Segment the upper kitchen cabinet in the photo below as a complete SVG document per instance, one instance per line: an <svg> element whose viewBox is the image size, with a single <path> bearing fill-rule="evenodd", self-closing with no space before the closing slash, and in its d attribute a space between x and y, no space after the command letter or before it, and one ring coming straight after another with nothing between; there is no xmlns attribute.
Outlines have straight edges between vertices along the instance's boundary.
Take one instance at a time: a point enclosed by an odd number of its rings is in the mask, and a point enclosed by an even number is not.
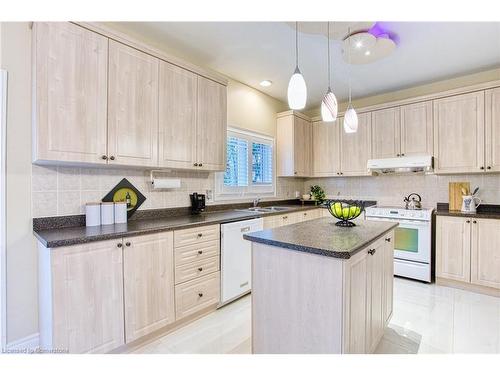
<svg viewBox="0 0 500 375"><path fill-rule="evenodd" d="M292 111L289 111L278 114L277 125L277 166L278 176L285 177L307 177L311 175L312 169L312 124L305 116L297 112Z"/></svg>
<svg viewBox="0 0 500 375"><path fill-rule="evenodd" d="M435 100L433 104L434 130L434 161L436 173L472 173L485 171L485 145L484 132L485 128L484 103L484 90Z"/></svg>
<svg viewBox="0 0 500 375"><path fill-rule="evenodd" d="M432 101L426 101L407 105L400 107L401 112L400 117L401 121L400 140L400 152L401 156L428 155L433 155L433 128L432 105Z"/></svg>
<svg viewBox="0 0 500 375"><path fill-rule="evenodd" d="M107 93L108 71L108 39L71 23L35 23L33 31L33 73L34 94L33 139L33 162L53 162L106 163L107 147Z"/></svg>
<svg viewBox="0 0 500 375"><path fill-rule="evenodd" d="M367 168L367 162L372 156L371 143L371 113L360 113L358 116L358 130L354 133L347 133L341 129L340 133L341 163L341 175L350 176L358 176L371 175Z"/></svg>
<svg viewBox="0 0 500 375"><path fill-rule="evenodd" d="M401 152L400 141L400 107L396 107L372 112L371 126L372 128L372 156L374 159L389 158L400 156Z"/></svg>
<svg viewBox="0 0 500 375"><path fill-rule="evenodd" d="M158 147L157 143L158 129L158 74L159 60L149 55L120 43L109 41L109 50L108 137L108 155L111 164L115 164L139 166L158 166Z"/></svg>
<svg viewBox="0 0 500 375"><path fill-rule="evenodd" d="M313 176L318 177L326 177L340 175L340 125L341 121L338 117L334 123L330 122L316 121L312 123L312 143L313 165Z"/></svg>
<svg viewBox="0 0 500 375"><path fill-rule="evenodd" d="M189 71L161 60L160 64L159 83L159 164L161 167L184 168L188 169L194 167L196 162L196 122L197 118L196 114L197 92L197 75Z"/></svg>
<svg viewBox="0 0 500 375"><path fill-rule="evenodd" d="M224 171L226 168L226 146L227 124L227 90L225 86L202 76L198 76L197 81L197 113L196 140L196 159L194 165L203 170Z"/></svg>
<svg viewBox="0 0 500 375"><path fill-rule="evenodd" d="M486 124L485 135L486 133L485 141L486 155L485 153L486 161L486 171L495 172L500 172L500 88L486 90L485 97L485 106L486 110L485 115Z"/></svg>

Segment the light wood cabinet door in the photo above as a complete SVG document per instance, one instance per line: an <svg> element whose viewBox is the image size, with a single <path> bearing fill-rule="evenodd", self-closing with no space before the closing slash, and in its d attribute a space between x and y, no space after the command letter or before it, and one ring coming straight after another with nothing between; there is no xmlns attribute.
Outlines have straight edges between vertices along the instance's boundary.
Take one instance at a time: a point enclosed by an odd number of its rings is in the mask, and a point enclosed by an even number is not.
<svg viewBox="0 0 500 375"><path fill-rule="evenodd" d="M104 157L107 153L107 91L108 69L108 39L102 36L70 23L48 22L50 23L35 23L33 37L34 86L33 161L55 161L106 164Z"/></svg>
<svg viewBox="0 0 500 375"><path fill-rule="evenodd" d="M480 172L485 169L484 152L484 128L485 124L484 113L484 91L482 91L434 100L433 104L434 130L434 160L436 173L467 173Z"/></svg>
<svg viewBox="0 0 500 375"><path fill-rule="evenodd" d="M436 222L436 277L455 280L465 282L470 282L471 232L471 219L462 217L456 217L438 216Z"/></svg>
<svg viewBox="0 0 500 375"><path fill-rule="evenodd" d="M275 216L267 216L263 218L263 230L270 229L277 227L276 218Z"/></svg>
<svg viewBox="0 0 500 375"><path fill-rule="evenodd" d="M373 353L383 334L384 328L384 286L385 282L384 277L384 270L385 254L386 246L382 239L376 242L371 248L372 253L367 256L367 271L368 275L367 284L368 311L367 315L368 319L367 326L367 353Z"/></svg>
<svg viewBox="0 0 500 375"><path fill-rule="evenodd" d="M401 144L401 156L426 155L433 155L433 132L432 101L427 101L425 102L415 103L400 107L401 111L401 130L400 134Z"/></svg>
<svg viewBox="0 0 500 375"><path fill-rule="evenodd" d="M197 131L196 144L198 169L205 170L224 171L226 168L226 144L227 122L227 92L226 87L220 84L198 75L197 106Z"/></svg>
<svg viewBox="0 0 500 375"><path fill-rule="evenodd" d="M209 275L190 281L180 284L175 287L176 313L176 319L178 320L193 314L210 306L217 305L220 301L220 272L216 272Z"/></svg>
<svg viewBox="0 0 500 375"><path fill-rule="evenodd" d="M486 135L485 139L486 155L486 172L500 172L500 87L485 91L485 105L486 111L485 115L486 119Z"/></svg>
<svg viewBox="0 0 500 375"><path fill-rule="evenodd" d="M338 119L334 122L326 122L318 121L312 123L312 144L313 166L313 175L317 177L324 177L337 176L340 172L340 127L339 125L341 121Z"/></svg>
<svg viewBox="0 0 500 375"><path fill-rule="evenodd" d="M158 166L158 75L159 59L117 42L109 41L109 50L108 137L108 152L109 164L114 164L136 166Z"/></svg>
<svg viewBox="0 0 500 375"><path fill-rule="evenodd" d="M295 166L294 175L298 177L305 177L310 176L312 168L312 126L311 122L296 116L294 119L294 164Z"/></svg>
<svg viewBox="0 0 500 375"><path fill-rule="evenodd" d="M104 353L122 345L124 340L123 290L122 249L116 246L122 240L110 240L60 248L51 251L52 260L52 293L53 325L52 348L68 349L70 353Z"/></svg>
<svg viewBox="0 0 500 375"><path fill-rule="evenodd" d="M349 291L345 298L345 336L345 352L351 354L365 354L368 346L367 341L369 311L368 300L368 254L366 248L353 257L346 266L348 268L345 274L344 285L346 291Z"/></svg>
<svg viewBox="0 0 500 375"><path fill-rule="evenodd" d="M300 211L296 213L297 218L297 222L301 222L316 219L321 217L321 209L313 209L305 211Z"/></svg>
<svg viewBox="0 0 500 375"><path fill-rule="evenodd" d="M123 239L124 269L125 341L129 343L147 334L161 328L175 321L174 286L173 232L168 232L156 234L133 237Z"/></svg>
<svg viewBox="0 0 500 375"><path fill-rule="evenodd" d="M473 284L500 289L500 220L488 219L476 219L472 219L472 234L471 257L471 283Z"/></svg>
<svg viewBox="0 0 500 375"><path fill-rule="evenodd" d="M372 128L372 156L374 159L400 157L400 107L394 107L396 108L391 108L372 112L371 126Z"/></svg>
<svg viewBox="0 0 500 375"><path fill-rule="evenodd" d="M197 75L189 71L160 60L159 75L159 166L163 167L182 168L193 168L196 161L196 124L197 118L196 114L197 104Z"/></svg>
<svg viewBox="0 0 500 375"><path fill-rule="evenodd" d="M383 254L384 260L383 259L384 267L384 285L383 292L384 314L384 323L388 324L393 312L393 305L394 263L394 231L384 237L385 245Z"/></svg>
<svg viewBox="0 0 500 375"><path fill-rule="evenodd" d="M367 168L367 162L372 157L371 138L371 113L362 113L358 115L358 131L354 133L346 133L343 129L343 123L341 120L341 146L341 174L348 176L362 176L370 174Z"/></svg>

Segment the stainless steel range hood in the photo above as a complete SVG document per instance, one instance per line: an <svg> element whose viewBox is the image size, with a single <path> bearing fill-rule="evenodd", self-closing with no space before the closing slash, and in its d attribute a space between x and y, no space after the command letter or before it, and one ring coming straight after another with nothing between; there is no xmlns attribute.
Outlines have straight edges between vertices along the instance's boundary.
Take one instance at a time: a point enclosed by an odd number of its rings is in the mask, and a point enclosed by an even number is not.
<svg viewBox="0 0 500 375"><path fill-rule="evenodd" d="M433 171L433 157L429 155L425 155L421 156L407 156L394 158L376 159L372 159L368 160L367 167L373 174L393 174L416 173L428 173Z"/></svg>

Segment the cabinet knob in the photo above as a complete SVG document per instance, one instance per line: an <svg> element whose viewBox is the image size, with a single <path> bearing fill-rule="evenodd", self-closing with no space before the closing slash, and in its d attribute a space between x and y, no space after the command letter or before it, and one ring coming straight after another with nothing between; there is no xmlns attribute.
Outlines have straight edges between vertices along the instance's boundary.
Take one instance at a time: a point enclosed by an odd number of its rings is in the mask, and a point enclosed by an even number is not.
<svg viewBox="0 0 500 375"><path fill-rule="evenodd" d="M288 216L284 216L281 218L286 219L288 218Z"/></svg>
<svg viewBox="0 0 500 375"><path fill-rule="evenodd" d="M404 152L403 154L402 152L401 156L405 156Z"/></svg>
<svg viewBox="0 0 500 375"><path fill-rule="evenodd" d="M203 293L199 292L201 293L198 293L198 295L200 298L203 297Z"/></svg>
<svg viewBox="0 0 500 375"><path fill-rule="evenodd" d="M297 175L297 173L298 172L294 171L294 175Z"/></svg>
<svg viewBox="0 0 500 375"><path fill-rule="evenodd" d="M376 250L377 249L370 249L369 251L368 249L368 254L373 255L375 254Z"/></svg>
<svg viewBox="0 0 500 375"><path fill-rule="evenodd" d="M470 223L470 220L467 220L466 223Z"/></svg>
<svg viewBox="0 0 500 375"><path fill-rule="evenodd" d="M129 246L130 248L131 244L130 242L126 242L126 244L125 244L128 248Z"/></svg>
<svg viewBox="0 0 500 375"><path fill-rule="evenodd" d="M192 165L197 166L198 166L198 163L195 163Z"/></svg>
<svg viewBox="0 0 500 375"><path fill-rule="evenodd" d="M485 169L484 166L481 166L480 169L483 170Z"/></svg>
<svg viewBox="0 0 500 375"><path fill-rule="evenodd" d="M198 233L197 236L199 238L201 238L203 234L202 233Z"/></svg>
<svg viewBox="0 0 500 375"><path fill-rule="evenodd" d="M200 162L198 166L201 167L204 165L201 163Z"/></svg>
<svg viewBox="0 0 500 375"><path fill-rule="evenodd" d="M387 242L391 242L391 238L386 238L385 241Z"/></svg>
<svg viewBox="0 0 500 375"><path fill-rule="evenodd" d="M109 160L110 159L111 160L115 160L115 157L114 156L110 156Z"/></svg>
<svg viewBox="0 0 500 375"><path fill-rule="evenodd" d="M203 271L203 269L204 268L200 267L198 269L199 272Z"/></svg>
<svg viewBox="0 0 500 375"><path fill-rule="evenodd" d="M478 222L475 220L474 219L473 224L476 224Z"/></svg>
<svg viewBox="0 0 500 375"><path fill-rule="evenodd" d="M307 216L307 213L303 213L304 216Z"/></svg>
<svg viewBox="0 0 500 375"><path fill-rule="evenodd" d="M398 157L402 156L398 153L397 156Z"/></svg>
<svg viewBox="0 0 500 375"><path fill-rule="evenodd" d="M491 166L488 166L487 169L490 170L491 168Z"/></svg>
<svg viewBox="0 0 500 375"><path fill-rule="evenodd" d="M198 252L199 255L203 254L203 252L204 251L200 250Z"/></svg>
<svg viewBox="0 0 500 375"><path fill-rule="evenodd" d="M109 158L105 155L103 155L102 154L101 159L106 160Z"/></svg>
<svg viewBox="0 0 500 375"><path fill-rule="evenodd" d="M117 246L119 248L121 248L123 246L122 243L118 243Z"/></svg>

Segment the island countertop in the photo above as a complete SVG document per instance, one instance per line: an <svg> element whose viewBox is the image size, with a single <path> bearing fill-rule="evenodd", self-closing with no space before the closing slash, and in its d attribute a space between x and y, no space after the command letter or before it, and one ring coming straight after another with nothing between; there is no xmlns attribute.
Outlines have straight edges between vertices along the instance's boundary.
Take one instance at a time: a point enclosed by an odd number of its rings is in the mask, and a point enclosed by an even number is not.
<svg viewBox="0 0 500 375"><path fill-rule="evenodd" d="M338 221L332 217L326 217L281 227L245 234L244 238L250 241L297 251L310 253L330 257L344 259L348 259L372 242L378 239L399 225L398 223L390 222L360 220L356 222L356 226L347 228L336 226L334 222Z"/></svg>

